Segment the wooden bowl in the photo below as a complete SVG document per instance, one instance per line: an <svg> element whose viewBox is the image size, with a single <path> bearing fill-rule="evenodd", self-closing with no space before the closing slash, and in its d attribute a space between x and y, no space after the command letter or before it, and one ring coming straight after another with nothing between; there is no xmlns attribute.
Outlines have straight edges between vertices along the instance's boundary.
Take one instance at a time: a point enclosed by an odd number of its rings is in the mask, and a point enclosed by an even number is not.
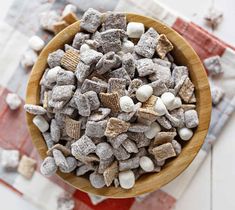
<svg viewBox="0 0 235 210"><path fill-rule="evenodd" d="M59 172L57 173L65 182L82 191L102 196L117 198L123 198L132 197L157 190L175 178L186 169L195 157L202 146L208 130L210 120L211 108L211 102L210 91L207 76L198 56L189 44L177 32L158 21L150 18L134 14L127 14L127 18L128 22L132 21L137 22L142 22L147 28L152 27L160 33L166 34L168 38L174 45L173 55L178 65L185 65L189 68L190 77L195 86L197 102L197 110L199 118L199 125L195 131L194 135L191 140L186 143L182 149L181 153L178 157L171 160L164 166L161 172L143 175L140 179L137 180L135 185L132 189L128 190L113 187L98 189L93 188L90 184L88 179L81 177L76 177L73 173L67 174ZM63 49L65 43L70 43L75 35L80 29L78 21L65 29L53 38L43 50L33 68L28 84L26 100L26 103L33 104L39 104L39 95L40 89L39 82L47 65L47 60L48 54L60 48ZM34 124L32 123L33 115L27 114L27 119L28 125L32 138L32 140L42 159L46 157L47 148L43 138L40 132Z"/></svg>

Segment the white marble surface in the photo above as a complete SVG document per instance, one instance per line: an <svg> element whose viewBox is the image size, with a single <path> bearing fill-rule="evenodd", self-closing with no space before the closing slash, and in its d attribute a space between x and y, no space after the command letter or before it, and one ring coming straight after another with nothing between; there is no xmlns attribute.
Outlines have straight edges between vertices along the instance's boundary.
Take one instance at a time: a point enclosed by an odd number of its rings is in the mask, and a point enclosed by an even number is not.
<svg viewBox="0 0 235 210"><path fill-rule="evenodd" d="M235 114L233 114L232 118L220 136L218 142L214 147L189 187L186 191L182 198L178 201L175 210L222 210L220 209L228 210L235 210L235 203L233 200L235 193L235 180L234 182L235 170L234 164L235 158L235 154L234 150L235 146L234 135L235 137L235 131L234 127L235 123ZM214 5L214 7L223 11L224 15L224 20L217 30L212 33L229 43L235 46L235 31L234 27L235 13L235 1L233 0L187 0L158 0L161 2L192 20L199 25L209 30L211 30L204 25L203 17L209 7ZM6 188L0 184L1 209L12 210L26 209L29 210L38 210L33 206L25 201L13 192ZM4 13L14 0L2 1L1 6L0 20L6 15Z"/></svg>

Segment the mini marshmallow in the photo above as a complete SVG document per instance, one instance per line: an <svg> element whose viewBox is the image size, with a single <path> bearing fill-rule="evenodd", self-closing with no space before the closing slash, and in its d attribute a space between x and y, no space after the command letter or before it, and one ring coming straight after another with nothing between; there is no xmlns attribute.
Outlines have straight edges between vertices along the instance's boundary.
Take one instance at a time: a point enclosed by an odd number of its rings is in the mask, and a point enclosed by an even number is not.
<svg viewBox="0 0 235 210"><path fill-rule="evenodd" d="M24 68L28 68L33 66L37 59L37 54L32 50L28 50L25 52L24 53L21 60L21 64Z"/></svg>
<svg viewBox="0 0 235 210"><path fill-rule="evenodd" d="M6 102L11 110L15 110L19 108L21 104L21 100L17 94L13 93L8 93L6 97Z"/></svg>
<svg viewBox="0 0 235 210"><path fill-rule="evenodd" d="M67 4L64 9L62 13L62 17L63 17L70 13L71 12L76 13L77 9L75 5L71 4Z"/></svg>
<svg viewBox="0 0 235 210"><path fill-rule="evenodd" d="M144 85L140 87L139 87L136 92L136 97L140 102L144 102L148 100L148 99L153 93L153 88L149 85Z"/></svg>
<svg viewBox="0 0 235 210"><path fill-rule="evenodd" d="M191 129L184 127L185 128L180 128L178 131L178 133L181 139L185 141L188 141L193 135L193 131Z"/></svg>
<svg viewBox="0 0 235 210"><path fill-rule="evenodd" d="M170 92L166 92L162 94L161 97L162 101L165 105L167 109L173 105L175 98L174 94L173 94Z"/></svg>
<svg viewBox="0 0 235 210"><path fill-rule="evenodd" d="M122 52L126 54L129 53L133 53L134 49L134 43L128 40L124 40L122 44L122 48L120 52Z"/></svg>
<svg viewBox="0 0 235 210"><path fill-rule="evenodd" d="M133 38L140 38L142 34L143 34L145 30L144 25L143 23L135 22L129 22L127 26L127 33L128 37Z"/></svg>
<svg viewBox="0 0 235 210"><path fill-rule="evenodd" d="M38 115L33 118L33 122L38 128L42 133L48 130L49 129L49 125L47 121L46 122L45 118L39 115Z"/></svg>
<svg viewBox="0 0 235 210"><path fill-rule="evenodd" d="M30 48L36 51L38 51L42 50L45 45L45 42L38 36L32 36L29 40L29 44Z"/></svg>
<svg viewBox="0 0 235 210"><path fill-rule="evenodd" d="M152 160L148 157L146 156L142 156L140 159L140 167L146 172L150 172L154 170L154 164Z"/></svg>
<svg viewBox="0 0 235 210"><path fill-rule="evenodd" d="M82 53L92 48L87 44L82 44L80 48L80 53Z"/></svg>
<svg viewBox="0 0 235 210"><path fill-rule="evenodd" d="M120 107L123 112L132 112L134 109L134 103L132 99L128 96L122 96L120 99Z"/></svg>
<svg viewBox="0 0 235 210"><path fill-rule="evenodd" d="M153 122L150 126L150 128L144 133L147 138L151 139L155 137L161 130L161 129L160 125L156 122Z"/></svg>
<svg viewBox="0 0 235 210"><path fill-rule="evenodd" d="M124 171L119 173L119 178L120 186L125 189L130 189L134 186L135 182L135 178L134 173L130 170L126 171Z"/></svg>
<svg viewBox="0 0 235 210"><path fill-rule="evenodd" d="M155 104L154 111L156 111L160 117L161 116L162 116L166 114L167 112L167 111L166 107L161 98L157 97L157 100Z"/></svg>
<svg viewBox="0 0 235 210"><path fill-rule="evenodd" d="M49 70L46 76L46 79L51 83L56 82L57 78L57 75L58 71L62 69L60 66L57 66Z"/></svg>
<svg viewBox="0 0 235 210"><path fill-rule="evenodd" d="M20 154L18 150L2 150L1 155L1 165L5 168L9 168L13 169L17 167L19 163L19 160Z"/></svg>
<svg viewBox="0 0 235 210"><path fill-rule="evenodd" d="M175 99L172 105L168 107L168 110L172 111L173 110L181 107L182 103L181 98L179 97L175 97Z"/></svg>

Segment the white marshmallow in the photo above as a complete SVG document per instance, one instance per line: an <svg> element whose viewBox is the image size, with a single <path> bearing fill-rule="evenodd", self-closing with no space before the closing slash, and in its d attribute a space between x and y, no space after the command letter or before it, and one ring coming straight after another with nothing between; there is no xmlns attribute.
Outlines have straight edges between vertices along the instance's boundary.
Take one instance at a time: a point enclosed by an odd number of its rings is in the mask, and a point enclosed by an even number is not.
<svg viewBox="0 0 235 210"><path fill-rule="evenodd" d="M150 172L154 170L154 164L152 160L148 157L146 156L142 156L140 159L140 167L146 172Z"/></svg>
<svg viewBox="0 0 235 210"><path fill-rule="evenodd" d="M54 32L54 24L59 21L60 21L60 17L57 13L56 11L52 10L44 12L43 11L40 15L40 26L44 29L49 31Z"/></svg>
<svg viewBox="0 0 235 210"><path fill-rule="evenodd" d="M18 150L2 150L1 153L1 165L5 168L16 168L18 166L19 162L19 160L20 154Z"/></svg>
<svg viewBox="0 0 235 210"><path fill-rule="evenodd" d="M135 183L135 178L134 173L130 170L126 171L124 171L119 173L119 178L120 186L125 189L129 189L133 187Z"/></svg>
<svg viewBox="0 0 235 210"><path fill-rule="evenodd" d="M168 108L168 110L172 111L173 110L181 107L182 103L182 102L180 97L175 97L175 99L171 107L170 105Z"/></svg>
<svg viewBox="0 0 235 210"><path fill-rule="evenodd" d="M122 50L120 50L126 54L129 53L132 53L134 50L134 43L128 40L124 40L122 44Z"/></svg>
<svg viewBox="0 0 235 210"><path fill-rule="evenodd" d="M161 130L161 129L160 125L156 122L153 122L150 126L149 130L148 130L144 133L147 138L151 139L155 137Z"/></svg>
<svg viewBox="0 0 235 210"><path fill-rule="evenodd" d="M184 127L185 128L180 128L178 131L178 133L181 139L185 141L188 141L193 135L193 131L191 129Z"/></svg>
<svg viewBox="0 0 235 210"><path fill-rule="evenodd" d="M127 26L127 33L128 37L133 38L140 38L141 36L145 31L144 25L143 23L135 22L129 22Z"/></svg>
<svg viewBox="0 0 235 210"><path fill-rule="evenodd" d="M26 51L25 51L22 57L21 61L21 65L25 68L31 67L33 66L37 59L37 54L32 50L28 50Z"/></svg>
<svg viewBox="0 0 235 210"><path fill-rule="evenodd" d="M51 69L47 72L46 79L51 83L56 82L57 78L57 75L58 71L62 69L60 66L57 66Z"/></svg>
<svg viewBox="0 0 235 210"><path fill-rule="evenodd" d="M36 51L38 51L42 50L45 45L45 42L38 36L32 36L29 40L29 44L30 48Z"/></svg>
<svg viewBox="0 0 235 210"><path fill-rule="evenodd" d="M157 97L157 100L155 104L154 109L158 114L160 116L162 116L166 114L167 112L166 106L164 104L161 98L159 97Z"/></svg>
<svg viewBox="0 0 235 210"><path fill-rule="evenodd" d="M153 88L149 85L144 85L140 87L139 87L136 92L136 97L140 102L144 102L148 100L148 99L153 93Z"/></svg>
<svg viewBox="0 0 235 210"><path fill-rule="evenodd" d="M161 97L161 98L167 109L173 105L175 98L174 94L170 92L166 92L162 94Z"/></svg>
<svg viewBox="0 0 235 210"><path fill-rule="evenodd" d="M120 107L122 111L127 112L132 112L134 109L134 103L132 99L128 96L122 96L120 99Z"/></svg>
<svg viewBox="0 0 235 210"><path fill-rule="evenodd" d="M76 13L77 9L75 5L71 4L67 4L64 9L62 13L62 17L66 16L68 13L72 12Z"/></svg>
<svg viewBox="0 0 235 210"><path fill-rule="evenodd" d="M19 108L21 104L21 100L17 94L13 93L8 93L6 97L6 102L11 110L15 110Z"/></svg>
<svg viewBox="0 0 235 210"><path fill-rule="evenodd" d="M91 49L89 45L87 44L82 44L80 48L80 53L82 53L90 49Z"/></svg>
<svg viewBox="0 0 235 210"><path fill-rule="evenodd" d="M49 125L47 121L46 122L45 118L39 115L38 115L33 118L33 122L38 128L42 133L48 130L49 129Z"/></svg>

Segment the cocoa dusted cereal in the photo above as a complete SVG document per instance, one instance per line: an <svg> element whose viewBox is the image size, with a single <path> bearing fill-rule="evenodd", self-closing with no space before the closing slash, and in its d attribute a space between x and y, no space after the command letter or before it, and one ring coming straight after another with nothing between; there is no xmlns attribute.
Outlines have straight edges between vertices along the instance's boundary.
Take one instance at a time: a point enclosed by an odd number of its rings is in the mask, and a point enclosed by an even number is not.
<svg viewBox="0 0 235 210"><path fill-rule="evenodd" d="M84 14L80 22L81 31L76 34L71 42L65 44L64 49L58 49L48 55L48 66L45 71L40 82L40 104L27 104L23 107L30 114L35 115L33 122L41 132L47 146L47 156L43 161L40 169L42 174L46 176L52 176L58 170L63 173L73 173L77 176L86 177L94 188L100 188L113 186L128 189L132 188L140 176L147 173L159 173L168 159L177 158L183 148L182 142L190 140L196 128L199 124L199 118L196 110L197 104L194 85L190 78L188 67L177 64L171 52L175 48L166 34L160 34L153 28L147 28L142 23L134 22L128 22L125 14L112 12L103 14L96 10L90 8ZM5 167L18 167L19 172L28 179L32 176L34 169L34 162L25 157L19 162L19 154L14 151L4 151L2 161ZM65 25L70 24L77 19L74 8L69 7L63 11L62 19L58 19L56 15L52 13L48 16L53 18L52 27L44 17L43 23L45 28L59 32ZM204 63L210 74L215 75L222 72L218 56L205 59ZM214 105L218 104L223 96L223 91L218 88L214 87L212 91Z"/></svg>

